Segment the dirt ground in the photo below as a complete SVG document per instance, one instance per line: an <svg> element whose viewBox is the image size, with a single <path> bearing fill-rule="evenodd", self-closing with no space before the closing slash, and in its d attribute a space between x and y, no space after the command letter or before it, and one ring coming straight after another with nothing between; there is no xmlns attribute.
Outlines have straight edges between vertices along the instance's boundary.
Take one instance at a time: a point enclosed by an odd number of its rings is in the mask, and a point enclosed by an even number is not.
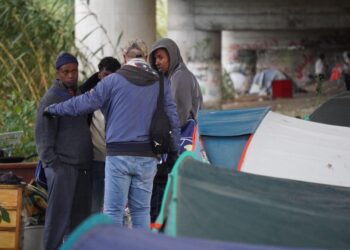
<svg viewBox="0 0 350 250"><path fill-rule="evenodd" d="M310 115L318 106L331 97L344 91L345 89L343 84L339 84L335 82L329 81L325 81L323 87L323 94L317 95L315 90L316 86L315 84L308 86L304 87L307 93L295 93L292 98L280 98L272 99L272 97L247 96L243 96L230 101L227 101L221 105L221 109L225 110L229 109L233 109L253 107L271 107L272 111L273 111L290 116L302 118L307 115Z"/></svg>

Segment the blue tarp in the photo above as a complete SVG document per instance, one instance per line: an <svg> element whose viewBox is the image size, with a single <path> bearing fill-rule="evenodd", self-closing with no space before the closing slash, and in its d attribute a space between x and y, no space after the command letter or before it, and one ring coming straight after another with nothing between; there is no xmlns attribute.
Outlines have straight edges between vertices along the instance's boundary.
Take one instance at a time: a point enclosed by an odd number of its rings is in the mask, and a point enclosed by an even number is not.
<svg viewBox="0 0 350 250"><path fill-rule="evenodd" d="M251 108L247 109L243 109L219 111L199 111L198 123L199 135L200 135L209 161L215 165L226 168L236 169L242 153L248 139L250 135L254 133L257 128L264 117L269 112L270 108Z"/></svg>
<svg viewBox="0 0 350 250"><path fill-rule="evenodd" d="M207 136L234 136L245 135L254 133L256 129L259 125L261 121L270 109L271 108L266 107L261 108L252 108L231 110L217 111L208 111L204 110L199 112L198 120L199 126L199 134Z"/></svg>

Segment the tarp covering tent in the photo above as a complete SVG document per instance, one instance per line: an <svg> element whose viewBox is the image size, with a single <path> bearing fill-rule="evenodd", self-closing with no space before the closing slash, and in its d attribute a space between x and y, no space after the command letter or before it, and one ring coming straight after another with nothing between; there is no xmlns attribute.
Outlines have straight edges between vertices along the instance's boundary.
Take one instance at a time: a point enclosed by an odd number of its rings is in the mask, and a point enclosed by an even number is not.
<svg viewBox="0 0 350 250"><path fill-rule="evenodd" d="M60 249L63 250L125 250L125 249L134 250L157 249L162 250L266 250L270 249L274 250L283 249L287 250L291 248L285 248L266 246L259 246L255 245L205 240L201 239L185 238L177 237L179 238L170 237L163 234L158 234L143 230L131 230L123 228L119 228L111 222L111 221L106 215L98 214L89 218L72 233L68 238Z"/></svg>
<svg viewBox="0 0 350 250"><path fill-rule="evenodd" d="M194 159L187 153L181 155L170 175L166 190L166 195L163 201L161 212L157 220L160 224L166 222L164 226L164 232L169 235L202 238L237 242L262 245L274 245L294 247L333 248L347 248L350 244L350 188L345 188L262 176L242 173L230 169L218 168Z"/></svg>
<svg viewBox="0 0 350 250"><path fill-rule="evenodd" d="M330 99L325 102L319 107L309 116L309 120L316 122L328 124L332 125L345 126L350 127L350 91L340 94Z"/></svg>
<svg viewBox="0 0 350 250"><path fill-rule="evenodd" d="M328 125L302 120L272 112L269 112L264 118L255 132L253 137L249 145L246 149L244 159L240 168L241 171L256 174L325 184L350 187L350 128L346 127Z"/></svg>
<svg viewBox="0 0 350 250"><path fill-rule="evenodd" d="M202 140L202 144L210 162L216 166L233 169L244 172L275 177L299 180L311 182L350 187L350 128L346 127L335 126L302 120L272 112L267 109L250 109L204 112L199 112L199 133Z"/></svg>
<svg viewBox="0 0 350 250"><path fill-rule="evenodd" d="M226 168L236 168L238 164L245 146L249 138L255 131L264 117L270 109L268 108L252 108L248 109L242 109L219 111L200 111L198 119L198 129L201 140L209 161L214 164Z"/></svg>
<svg viewBox="0 0 350 250"><path fill-rule="evenodd" d="M268 69L260 72L255 75L251 86L249 92L249 94L267 95L271 95L272 93L272 82L275 80L284 80L289 79L284 73L278 70L272 69Z"/></svg>

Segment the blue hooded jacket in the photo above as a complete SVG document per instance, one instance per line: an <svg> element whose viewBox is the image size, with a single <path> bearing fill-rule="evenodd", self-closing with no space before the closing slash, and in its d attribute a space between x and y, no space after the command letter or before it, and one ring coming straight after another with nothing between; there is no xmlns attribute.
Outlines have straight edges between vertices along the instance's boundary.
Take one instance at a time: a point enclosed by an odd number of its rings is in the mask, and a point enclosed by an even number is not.
<svg viewBox="0 0 350 250"><path fill-rule="evenodd" d="M126 65L116 72L106 77L99 82L96 87L83 95L72 98L67 101L49 106L49 112L54 115L65 116L77 116L90 113L97 109L101 109L106 121L106 133L107 155L124 155L147 156L155 156L152 151L149 133L151 121L156 108L159 89L159 85L158 74L150 68L148 64L140 61L132 65ZM172 148L173 151L178 151L180 136L179 120L176 111L176 106L171 97L169 81L165 78L164 83L164 103L165 111L169 119L173 135Z"/></svg>

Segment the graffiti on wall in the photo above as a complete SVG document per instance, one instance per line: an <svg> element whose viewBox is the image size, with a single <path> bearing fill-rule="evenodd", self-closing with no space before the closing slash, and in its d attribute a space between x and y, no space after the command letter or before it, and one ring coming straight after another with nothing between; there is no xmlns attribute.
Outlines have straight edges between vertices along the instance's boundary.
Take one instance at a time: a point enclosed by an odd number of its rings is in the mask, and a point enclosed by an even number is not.
<svg viewBox="0 0 350 250"><path fill-rule="evenodd" d="M256 70L256 66L257 56L256 50L248 46L244 46L244 49L230 50L229 53L229 59L227 63L223 62L222 69L223 67L223 75L227 77L223 77L223 87L229 92L233 93L233 96L227 96L227 98L233 98L234 96L245 95L248 91L252 76L254 76ZM229 90L231 87L231 91Z"/></svg>
<svg viewBox="0 0 350 250"><path fill-rule="evenodd" d="M255 75L265 70L276 70L282 72L293 80L297 85L302 86L306 84L314 82L314 65L317 58L321 51L326 54L326 64L331 68L335 63L334 58L342 51L334 49L335 40L330 39L326 40L318 39L312 39L286 40L280 41L277 39L264 40L243 44L233 43L228 46L228 51L222 54L225 55L225 60L223 60L223 67L224 73L230 77L224 79L228 80L236 95L241 95L247 93L251 85ZM329 49L320 49L319 45L322 44L324 48L327 41ZM246 52L250 51L250 55Z"/></svg>
<svg viewBox="0 0 350 250"><path fill-rule="evenodd" d="M295 75L296 79L301 80L303 80L306 76L307 68L314 64L315 60L314 56L305 54L303 54L302 57L301 62L298 63L295 69Z"/></svg>
<svg viewBox="0 0 350 250"><path fill-rule="evenodd" d="M210 104L216 103L220 101L221 97L220 89L221 77L220 79L221 74L220 69L220 61L216 60L210 60L206 61L194 61L188 62L187 66L188 66L189 70L194 74L199 83L203 95L203 99L205 103Z"/></svg>
<svg viewBox="0 0 350 250"><path fill-rule="evenodd" d="M220 50L213 50L213 42L211 38L207 37L198 42L189 49L185 59L187 62L187 66L192 73L194 74L200 85L203 96L203 102L208 106L219 104L221 100L221 93L220 89L221 83L221 70L220 72L221 64L219 58Z"/></svg>

